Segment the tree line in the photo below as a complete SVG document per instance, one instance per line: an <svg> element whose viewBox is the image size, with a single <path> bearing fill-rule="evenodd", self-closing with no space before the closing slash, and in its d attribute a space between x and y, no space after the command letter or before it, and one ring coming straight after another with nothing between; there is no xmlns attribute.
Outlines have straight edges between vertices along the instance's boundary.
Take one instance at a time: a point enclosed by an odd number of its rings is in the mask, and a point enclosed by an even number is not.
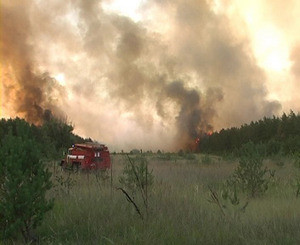
<svg viewBox="0 0 300 245"><path fill-rule="evenodd" d="M62 156L63 152L66 152L71 145L75 143L82 143L87 141L91 141L91 139L85 139L73 133L74 127L69 123L64 120L52 117L49 119L44 121L42 125L38 126L30 124L23 119L18 118L12 119L0 119L0 139L1 139L4 139L6 135L11 134L12 136L33 140L36 142L39 149L43 158L52 159L57 158ZM7 142L1 140L0 147Z"/></svg>
<svg viewBox="0 0 300 245"><path fill-rule="evenodd" d="M227 129L223 129L218 132L215 132L210 135L204 135L198 143L198 151L206 153L218 154L220 155L233 153L239 155L241 147L250 141L257 145L262 154L268 156L279 154L287 155L296 153L300 151L300 114L295 114L292 110L288 115L285 113L280 117L273 116L272 118L263 117L263 119L253 122L253 121L249 124L245 124L240 127L234 127Z"/></svg>

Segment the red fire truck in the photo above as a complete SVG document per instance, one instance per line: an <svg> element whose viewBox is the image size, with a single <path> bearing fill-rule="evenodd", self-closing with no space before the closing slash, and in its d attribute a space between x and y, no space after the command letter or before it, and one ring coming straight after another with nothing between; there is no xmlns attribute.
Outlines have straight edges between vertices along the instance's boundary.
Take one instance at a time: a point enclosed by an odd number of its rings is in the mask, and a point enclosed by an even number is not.
<svg viewBox="0 0 300 245"><path fill-rule="evenodd" d="M87 142L89 143L76 144L69 148L68 153L65 157L61 162L61 166L65 169L84 170L99 169L103 170L110 169L111 165L110 154L108 148L103 144L93 143Z"/></svg>

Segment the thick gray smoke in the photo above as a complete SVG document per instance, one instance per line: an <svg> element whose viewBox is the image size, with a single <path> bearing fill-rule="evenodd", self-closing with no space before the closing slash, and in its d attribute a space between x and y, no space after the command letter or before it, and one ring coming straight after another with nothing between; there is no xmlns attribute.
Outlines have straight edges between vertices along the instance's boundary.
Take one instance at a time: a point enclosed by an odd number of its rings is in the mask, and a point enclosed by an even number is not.
<svg viewBox="0 0 300 245"><path fill-rule="evenodd" d="M2 77L2 84L4 91L4 96L3 100L4 104L8 109L23 117L30 122L39 124L43 122L44 115L46 110L54 110L57 116L62 116L61 109L57 107L53 95L55 90L61 97L63 94L63 89L56 83L55 79L51 78L48 73L39 73L36 69L34 62L34 45L30 43L31 27L28 5L25 1L17 4L7 2L1 5L1 44L2 58L1 67L3 72Z"/></svg>
<svg viewBox="0 0 300 245"><path fill-rule="evenodd" d="M169 83L163 88L160 99L157 102L157 112L162 118L166 118L166 113L164 109L164 103L169 100L174 101L179 108L178 113L176 116L176 124L178 131L177 140L176 140L178 148L183 145L188 148L193 149L195 140L203 133L213 130L213 126L210 124L215 113L212 108L215 103L222 100L223 96L218 90L208 92L210 99L203 97L199 92L194 89L185 89L183 81L176 81ZM209 100L210 103L203 103L202 100L207 101Z"/></svg>
<svg viewBox="0 0 300 245"><path fill-rule="evenodd" d="M222 103L212 104L211 107L217 109L220 122L215 121L214 125L220 127L239 125L248 121L257 119L265 115L269 116L276 112L280 107L279 102L270 102L266 100L265 77L264 72L258 67L249 47L248 40L240 40L232 28L226 16L215 14L206 0L198 1L192 0L187 2L182 0L176 1L157 1L157 4L166 11L174 12L174 25L176 27L170 40L177 40L174 44L175 56L180 62L182 69L196 72L203 82L203 87L215 87L220 89L225 97Z"/></svg>
<svg viewBox="0 0 300 245"><path fill-rule="evenodd" d="M266 101L265 76L262 70L258 68L248 45L248 41L239 39L226 16L214 12L211 5L206 1L147 1L147 8L159 10L156 14L168 16L171 30L164 35L158 31L150 23L135 22L130 18L103 11L101 1L92 0L60 1L53 0L46 3L39 1L25 2L21 5L4 1L2 9L2 32L1 43L4 48L5 66L10 68L15 77L10 77L5 83L5 90L14 95L9 97L16 114L23 112L25 118L32 122L38 121L44 110L49 108L58 115L63 110L84 135L124 147L161 147L168 149L191 148L199 134L221 127L234 126L275 113L280 107L279 103ZM51 76L55 73L63 73L66 81L60 86ZM36 75L41 71L47 75Z"/></svg>

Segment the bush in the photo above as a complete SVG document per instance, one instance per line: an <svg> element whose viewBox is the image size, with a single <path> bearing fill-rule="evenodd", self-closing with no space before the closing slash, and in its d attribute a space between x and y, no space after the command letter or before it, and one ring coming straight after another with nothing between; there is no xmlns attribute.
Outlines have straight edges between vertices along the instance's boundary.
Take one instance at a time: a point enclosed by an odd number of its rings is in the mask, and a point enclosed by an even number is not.
<svg viewBox="0 0 300 245"><path fill-rule="evenodd" d="M295 153L293 157L294 159L294 166L299 169L300 169L300 152L296 152L298 153Z"/></svg>
<svg viewBox="0 0 300 245"><path fill-rule="evenodd" d="M130 152L130 154L137 154L141 153L142 150L134 149L133 148Z"/></svg>
<svg viewBox="0 0 300 245"><path fill-rule="evenodd" d="M147 186L152 186L154 177L153 176L152 171L148 172L148 163L146 158L142 156L138 156L134 158L129 158L129 160L126 164L121 176L119 178L119 182L125 187L135 193L137 189L141 188L143 191L146 187Z"/></svg>
<svg viewBox="0 0 300 245"><path fill-rule="evenodd" d="M185 159L190 160L195 160L196 158L195 154L189 153L188 152L185 156Z"/></svg>
<svg viewBox="0 0 300 245"><path fill-rule="evenodd" d="M175 156L171 153L167 153L169 152L165 153L158 154L156 158L158 159L156 160L168 161L172 160L174 158L176 161L176 156Z"/></svg>
<svg viewBox="0 0 300 245"><path fill-rule="evenodd" d="M178 152L178 156L183 157L184 156L184 152L181 148Z"/></svg>
<svg viewBox="0 0 300 245"><path fill-rule="evenodd" d="M276 139L273 139L269 140L266 144L266 154L269 156L276 155L280 152L282 151L282 146L280 142L275 140Z"/></svg>
<svg viewBox="0 0 300 245"><path fill-rule="evenodd" d="M238 166L235 170L233 175L230 181L234 184L238 184L244 192L246 192L249 196L254 197L263 194L267 190L268 186L269 178L265 175L270 172L267 168L263 168L263 159L253 142L250 142L246 144L241 148L241 155Z"/></svg>
<svg viewBox="0 0 300 245"><path fill-rule="evenodd" d="M38 150L38 145L35 141L28 139L24 134L23 138L13 136L9 134L3 139L0 151L1 158L0 171L0 228L1 230L0 239L11 239L19 232L21 232L26 242L30 242L37 239L33 234L33 230L40 225L46 212L51 209L53 205L53 201L47 201L45 196L47 191L53 186L50 180L51 174L45 168L44 163L39 160L40 154Z"/></svg>
<svg viewBox="0 0 300 245"><path fill-rule="evenodd" d="M202 157L201 158L201 163L204 164L208 165L212 163L212 160L208 154L206 154Z"/></svg>

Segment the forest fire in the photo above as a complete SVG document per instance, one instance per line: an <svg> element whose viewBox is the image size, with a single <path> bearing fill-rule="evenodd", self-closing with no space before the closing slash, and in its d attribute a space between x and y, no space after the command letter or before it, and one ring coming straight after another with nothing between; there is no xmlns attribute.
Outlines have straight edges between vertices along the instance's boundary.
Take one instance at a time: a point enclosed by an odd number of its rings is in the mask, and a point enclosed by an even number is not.
<svg viewBox="0 0 300 245"><path fill-rule="evenodd" d="M154 0L149 5L169 18L170 32L143 21L135 21L128 17L107 11L102 3L108 1L89 1L79 0L70 2L58 1L24 1L20 2L4 1L1 6L2 19L0 44L2 51L1 111L0 115L7 117L19 116L34 124L43 124L45 110L50 110L55 117L69 118L76 126L76 131L96 139L101 139L119 149L136 147L153 148L159 147L167 150L188 149L199 142L198 137L210 136L212 128L235 126L265 115L271 115L280 109L280 102L268 100L264 84L265 76L248 53L247 41L233 39L231 24L223 20L223 15L218 16L207 1L197 2L171 1L166 5ZM197 5L206 14L195 15L194 12ZM190 16L187 22L183 16ZM251 114L242 112L251 110ZM182 29L187 32L182 36ZM52 39L57 35L54 43Z"/></svg>
<svg viewBox="0 0 300 245"><path fill-rule="evenodd" d="M193 150L197 152L198 150L199 152L199 148L200 142L204 139L205 139L209 137L213 134L213 131L211 130L208 131L204 133L203 131L195 140L194 143Z"/></svg>
<svg viewBox="0 0 300 245"><path fill-rule="evenodd" d="M206 134L208 136L210 136L214 133L212 131L208 131Z"/></svg>
<svg viewBox="0 0 300 245"><path fill-rule="evenodd" d="M198 144L200 142L201 138L208 136L211 136L213 133L213 131L209 130L211 131L205 132L207 133L202 133L200 137L199 135L195 140L195 144Z"/></svg>

